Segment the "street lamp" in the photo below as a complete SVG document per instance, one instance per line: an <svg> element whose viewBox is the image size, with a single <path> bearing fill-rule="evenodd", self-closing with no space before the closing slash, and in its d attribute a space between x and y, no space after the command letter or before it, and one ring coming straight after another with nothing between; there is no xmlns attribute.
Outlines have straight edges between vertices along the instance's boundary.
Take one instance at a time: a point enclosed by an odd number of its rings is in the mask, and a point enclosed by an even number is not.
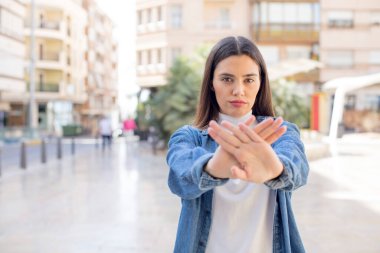
<svg viewBox="0 0 380 253"><path fill-rule="evenodd" d="M30 19L31 23L30 31L31 29L30 40L30 60L29 81L29 110L28 125L31 131L32 136L34 136L34 130L35 126L34 121L34 111L35 99L34 95L35 89L35 39L35 21L34 16L35 8L35 4L34 0L31 0L31 9Z"/></svg>

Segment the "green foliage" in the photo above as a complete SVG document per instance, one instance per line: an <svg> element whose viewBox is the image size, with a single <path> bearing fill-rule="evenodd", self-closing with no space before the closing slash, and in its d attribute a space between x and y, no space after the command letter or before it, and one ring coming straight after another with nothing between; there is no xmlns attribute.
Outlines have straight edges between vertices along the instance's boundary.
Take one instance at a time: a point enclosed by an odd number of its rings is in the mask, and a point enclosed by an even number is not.
<svg viewBox="0 0 380 253"><path fill-rule="evenodd" d="M199 68L200 64L196 60L192 61L182 57L181 58L177 58L170 70L167 85L158 89L158 91L152 94L150 99L145 104L145 106L150 108L151 112L150 117L150 125L157 127L161 139L167 141L173 132L180 127L186 124L192 124L198 101L198 97L201 81L201 72Z"/></svg>
<svg viewBox="0 0 380 253"><path fill-rule="evenodd" d="M296 124L301 128L308 128L310 120L310 108L306 98L302 97L296 90L296 84L292 82L286 82L284 79L271 83L271 87L275 112L276 116L282 116L286 120L292 122Z"/></svg>

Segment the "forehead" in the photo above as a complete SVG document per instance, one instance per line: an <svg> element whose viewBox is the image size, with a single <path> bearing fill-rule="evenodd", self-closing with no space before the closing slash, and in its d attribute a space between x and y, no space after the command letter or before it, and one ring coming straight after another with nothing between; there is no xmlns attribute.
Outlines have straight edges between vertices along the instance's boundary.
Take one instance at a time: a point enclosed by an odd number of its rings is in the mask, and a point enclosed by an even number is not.
<svg viewBox="0 0 380 253"><path fill-rule="evenodd" d="M259 67L257 63L250 57L246 55L234 55L228 57L224 59L218 63L215 69L215 74L219 74L222 72L234 73L249 74L258 74L259 72Z"/></svg>

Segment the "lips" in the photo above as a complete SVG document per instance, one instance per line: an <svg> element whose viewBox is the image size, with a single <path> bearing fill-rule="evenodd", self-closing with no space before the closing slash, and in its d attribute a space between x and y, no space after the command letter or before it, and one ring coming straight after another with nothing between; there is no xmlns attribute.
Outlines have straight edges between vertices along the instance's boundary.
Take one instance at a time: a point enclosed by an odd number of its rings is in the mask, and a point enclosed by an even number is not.
<svg viewBox="0 0 380 253"><path fill-rule="evenodd" d="M242 100L233 100L229 102L232 103L230 104L236 107L240 107L246 105L244 104L248 104L244 101Z"/></svg>

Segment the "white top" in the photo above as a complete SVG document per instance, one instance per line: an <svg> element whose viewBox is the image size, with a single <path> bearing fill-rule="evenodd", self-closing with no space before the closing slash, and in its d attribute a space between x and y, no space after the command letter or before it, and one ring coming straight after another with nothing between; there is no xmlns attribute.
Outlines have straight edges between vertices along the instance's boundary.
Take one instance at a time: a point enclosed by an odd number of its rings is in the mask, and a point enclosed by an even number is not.
<svg viewBox="0 0 380 253"><path fill-rule="evenodd" d="M269 253L273 252L273 229L275 201L275 191L271 190L263 184L257 184L244 181L237 179L230 179L227 183L222 186L215 187L213 196L212 221L210 232L206 249L206 253ZM235 124L246 121L252 112L238 119L220 113L219 121L225 120Z"/></svg>
<svg viewBox="0 0 380 253"><path fill-rule="evenodd" d="M101 135L111 135L112 133L112 127L110 119L106 118L102 118L99 124L99 131Z"/></svg>

